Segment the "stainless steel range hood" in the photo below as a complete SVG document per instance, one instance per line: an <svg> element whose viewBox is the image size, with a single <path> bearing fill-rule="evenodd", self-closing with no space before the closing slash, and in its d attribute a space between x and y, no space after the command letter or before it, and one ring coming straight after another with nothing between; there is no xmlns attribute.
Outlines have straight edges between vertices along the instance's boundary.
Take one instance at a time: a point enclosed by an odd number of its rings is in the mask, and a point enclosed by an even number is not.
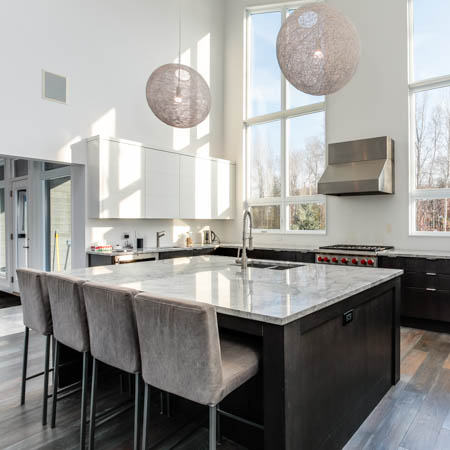
<svg viewBox="0 0 450 450"><path fill-rule="evenodd" d="M394 194L394 142L390 137L379 137L332 144L328 145L328 165L318 184L318 193L321 194L342 196L351 195Z"/></svg>

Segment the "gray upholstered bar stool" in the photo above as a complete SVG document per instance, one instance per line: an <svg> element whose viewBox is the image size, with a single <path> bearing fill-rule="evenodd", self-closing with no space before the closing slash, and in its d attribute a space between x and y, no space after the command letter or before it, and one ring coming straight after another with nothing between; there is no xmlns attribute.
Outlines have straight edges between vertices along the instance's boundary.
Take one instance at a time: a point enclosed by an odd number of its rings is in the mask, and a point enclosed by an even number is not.
<svg viewBox="0 0 450 450"><path fill-rule="evenodd" d="M141 433L141 422L142 412L141 397L142 391L141 364L135 315L133 305L133 298L136 293L133 289L113 288L95 283L84 283L83 288L89 329L91 353L93 357L92 386L91 399L89 441L90 450L94 449L96 403L98 361L102 362L131 374L135 374L135 393L134 444L135 450L139 448Z"/></svg>
<svg viewBox="0 0 450 450"><path fill-rule="evenodd" d="M85 281L72 277L61 274L47 273L47 281L53 324L53 333L55 340L55 367L53 387L52 411L51 425L54 429L56 421L56 411L58 396L60 344L66 345L76 351L83 353L82 386L80 432L80 449L85 449L86 421L87 389L90 344L88 327L82 286Z"/></svg>
<svg viewBox="0 0 450 450"><path fill-rule="evenodd" d="M217 405L229 394L254 376L258 371L260 355L256 348L233 339L225 339L219 337L216 311L213 306L201 303L158 298L145 294L139 294L134 298L142 365L142 374L145 384L143 444L142 449L147 449L149 419L149 385L198 403L209 406L209 450L216 450L216 435ZM261 426L226 413L231 417L262 428Z"/></svg>
<svg viewBox="0 0 450 450"><path fill-rule="evenodd" d="M26 384L27 381L40 375L44 375L42 425L46 425L47 421L48 386L49 368L49 360L51 337L53 332L52 321L45 272L37 270L25 268L18 268L17 273L21 300L23 308L23 319L25 327L24 349L23 358L21 389L21 405L25 404ZM46 337L44 363L44 371L27 377L29 334L30 328Z"/></svg>

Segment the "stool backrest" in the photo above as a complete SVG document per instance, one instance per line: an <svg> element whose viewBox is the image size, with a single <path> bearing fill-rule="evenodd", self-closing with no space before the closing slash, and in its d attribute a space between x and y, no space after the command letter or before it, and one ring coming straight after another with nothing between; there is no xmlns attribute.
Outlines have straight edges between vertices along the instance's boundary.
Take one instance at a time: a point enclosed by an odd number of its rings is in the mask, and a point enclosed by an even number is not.
<svg viewBox="0 0 450 450"><path fill-rule="evenodd" d="M104 285L90 282L83 285L84 295L89 328L91 352L93 357L105 363L130 373L137 373L141 371L141 365L136 323L133 305L133 298L136 293L135 289L115 288Z"/></svg>
<svg viewBox="0 0 450 450"><path fill-rule="evenodd" d="M143 379L148 384L163 390L183 397L201 404L212 404L215 400L223 382L221 353L216 311L211 305L187 301L157 298L147 294L139 294L134 298L141 354Z"/></svg>
<svg viewBox="0 0 450 450"><path fill-rule="evenodd" d="M18 268L17 274L21 300L23 308L23 315L24 325L44 335L48 335L52 334L52 320L48 293L45 272L33 269L25 268Z"/></svg>
<svg viewBox="0 0 450 450"><path fill-rule="evenodd" d="M73 349L80 352L88 352L90 347L88 327L82 286L85 281L63 274L47 273L47 281L53 324L53 333L56 340Z"/></svg>

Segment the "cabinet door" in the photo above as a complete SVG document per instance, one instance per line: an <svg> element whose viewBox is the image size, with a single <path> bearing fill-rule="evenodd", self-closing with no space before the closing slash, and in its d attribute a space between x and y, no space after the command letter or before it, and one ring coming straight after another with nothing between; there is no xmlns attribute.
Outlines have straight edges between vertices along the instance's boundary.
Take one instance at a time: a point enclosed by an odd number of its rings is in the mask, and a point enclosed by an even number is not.
<svg viewBox="0 0 450 450"><path fill-rule="evenodd" d="M235 166L225 161L213 160L212 163L212 199L211 203L212 207L212 219L234 219L235 178Z"/></svg>
<svg viewBox="0 0 450 450"><path fill-rule="evenodd" d="M99 201L100 205L99 218L145 218L145 193L146 189L145 176L145 152L141 147L124 143L106 140L101 140L99 156L99 171L100 175L99 190Z"/></svg>
<svg viewBox="0 0 450 450"><path fill-rule="evenodd" d="M180 155L180 218L185 219L212 219L212 206L211 202L212 198L211 192L212 180L212 160L202 158L198 158L184 155Z"/></svg>
<svg viewBox="0 0 450 450"><path fill-rule="evenodd" d="M180 211L179 207L180 201L180 187L179 183L180 169L180 155L168 152L164 152L155 150L146 150L146 218L176 218L180 217Z"/></svg>

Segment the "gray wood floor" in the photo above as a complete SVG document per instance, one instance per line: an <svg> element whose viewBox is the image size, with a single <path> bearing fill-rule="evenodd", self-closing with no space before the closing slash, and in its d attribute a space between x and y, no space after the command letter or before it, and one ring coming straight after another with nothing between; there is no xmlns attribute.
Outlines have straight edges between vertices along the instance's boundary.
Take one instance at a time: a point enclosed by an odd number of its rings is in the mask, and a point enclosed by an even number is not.
<svg viewBox="0 0 450 450"><path fill-rule="evenodd" d="M404 328L402 332L402 352L401 381L392 388L346 446L345 450L391 449L400 450L450 450L450 335ZM26 406L19 406L19 395L23 332L0 337L0 449L20 450L55 449L68 450L78 448L79 397L75 396L64 400L59 404L57 428L53 429L40 425L41 409L42 378L28 382ZM167 441L156 445L169 435L176 450L207 450L207 430L192 423L192 418L176 415L170 419L159 415L156 406L152 415L151 440L159 449L168 448ZM96 449L129 449L132 445L133 414L131 410L118 418L99 428L96 437ZM29 373L41 370L43 361L43 337L31 333ZM0 330L15 329L18 311L13 308L0 310ZM111 391L103 392L99 402L99 408L106 407L119 400L120 395L117 388L111 396ZM228 441L218 448L222 450L244 449ZM8 309L15 311L8 313Z"/></svg>
<svg viewBox="0 0 450 450"><path fill-rule="evenodd" d="M347 444L345 450L370 450L374 449L391 450L450 450L450 335L403 328L401 334L402 361L401 366L401 381L391 389Z"/></svg>

